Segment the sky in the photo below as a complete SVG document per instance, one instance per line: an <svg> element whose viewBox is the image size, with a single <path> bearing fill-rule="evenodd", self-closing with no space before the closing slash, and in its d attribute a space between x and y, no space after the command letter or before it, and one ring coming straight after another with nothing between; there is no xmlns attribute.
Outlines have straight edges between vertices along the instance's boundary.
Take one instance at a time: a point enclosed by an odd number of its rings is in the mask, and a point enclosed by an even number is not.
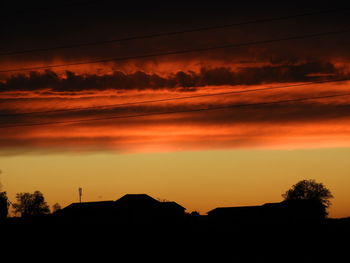
<svg viewBox="0 0 350 263"><path fill-rule="evenodd" d="M5 5L7 12L1 19L3 39L0 45L0 163L2 188L13 202L17 192L42 191L50 205L57 202L64 206L77 200L77 187L83 187L85 201L114 200L127 193L147 193L154 197L176 201L191 211L196 210L204 213L218 206L254 205L281 201L281 195L300 179L314 179L325 184L335 196L330 213L332 217L349 216L350 199L346 192L350 185L346 160L350 149L349 85L350 73L349 32L348 9L334 2L322 1L307 4L266 2L254 5L231 3L173 5L145 3L139 5L117 4L107 1L53 1L55 8L47 3L31 2L17 8L15 3Z"/></svg>

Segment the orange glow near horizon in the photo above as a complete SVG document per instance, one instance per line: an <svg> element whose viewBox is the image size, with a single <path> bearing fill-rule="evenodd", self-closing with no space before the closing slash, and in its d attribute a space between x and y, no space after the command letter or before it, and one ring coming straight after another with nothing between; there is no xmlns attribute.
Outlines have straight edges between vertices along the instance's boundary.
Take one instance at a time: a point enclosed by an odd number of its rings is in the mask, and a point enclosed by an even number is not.
<svg viewBox="0 0 350 263"><path fill-rule="evenodd" d="M350 166L347 157L350 153L350 148L335 148L331 149L285 150L239 150L161 153L127 154L71 154L33 155L6 157L1 157L1 161L3 190L7 192L12 203L17 192L32 192L36 190L42 191L49 205L59 202L63 207L78 200L78 187L84 187L83 201L115 200L128 193L146 193L153 197L175 201L187 208L187 213L195 210L203 214L216 207L229 206L259 205L268 202L278 202L282 200L281 195L299 180L312 178L328 187L334 195L333 204L330 209L330 217L343 217L350 216L349 203L350 197L348 189L350 182L348 174Z"/></svg>
<svg viewBox="0 0 350 263"><path fill-rule="evenodd" d="M201 95L221 92L246 90L244 86L205 86L193 91L184 93L177 91L161 90L127 91L119 94L109 90L98 92L98 95L81 96L85 91L63 98L54 96L50 97L44 96L31 97L29 90L23 99L13 95L13 99L0 105L7 110L12 110L16 113L27 112L58 110L54 113L27 115L4 119L7 125L53 122L53 125L35 125L2 129L3 137L0 143L3 152L20 152L26 148L30 151L47 152L60 152L64 147L66 151L97 151L95 149L122 152L147 152L151 149L163 152L182 150L207 150L252 148L287 149L329 147L350 147L350 118L344 110L350 100L350 96L304 101L288 104L279 104L268 106L249 107L199 112L144 116L145 117L113 119L114 116L133 116L133 115L192 109L239 104L247 104L346 93L348 82L332 84L320 84L257 92L177 100L165 102L128 105L115 108L96 108L98 109L61 112L59 110L128 103L132 102ZM279 84L250 86L249 89L272 87ZM79 120L102 119L93 121L81 121ZM79 121L74 124L69 121Z"/></svg>
<svg viewBox="0 0 350 263"><path fill-rule="evenodd" d="M209 67L214 71L204 71L205 64L190 59L159 64L155 61L136 66L132 62L123 64L119 70L123 70L121 78L109 79L115 69L113 64L80 66L69 68L75 73L69 77L73 80L62 88L59 83L69 75L58 70L56 82L38 80L36 75L14 79L16 90L8 88L1 91L0 110L5 113L0 117L2 126L29 124L33 125L1 128L0 157L1 180L12 202L16 192L42 191L51 205L57 202L64 206L76 201L78 187L84 187L84 201L114 200L127 193L143 193L175 201L187 208L187 213L197 209L203 214L218 206L258 205L263 203L281 201L281 194L299 180L313 178L329 187L335 197L330 213L332 217L350 216L348 210L350 197L347 190L350 184L347 173L350 167L346 157L350 152L350 116L348 112L350 96L247 107L235 107L219 110L121 118L112 117L220 107L236 104L251 104L346 93L349 89L349 81L308 85L264 91L127 105L111 108L101 106L235 91L302 84L307 82L303 75L297 80L282 81L270 79L266 82L258 80L249 82L255 75L249 70L258 70L262 75L261 67L272 65L267 62L246 63L212 62ZM348 64L339 60L336 68L344 75L349 73ZM308 77L320 78L334 76L325 72L311 72ZM274 69L278 77L288 75L285 67ZM17 115L22 112L56 111L43 114ZM63 110L86 107L101 107L92 109L69 111ZM229 84L235 77L243 79L237 85ZM143 74L127 75L135 73L141 66ZM54 87L47 86L45 81L59 85ZM88 74L92 83L86 83L84 79ZM249 64L257 68L244 70ZM142 81L148 83L151 87L144 87ZM243 74L234 75L243 68ZM182 71L182 75L176 77L177 71ZM50 125L34 125L47 122Z"/></svg>
<svg viewBox="0 0 350 263"><path fill-rule="evenodd" d="M187 3L185 7L172 2L159 4L126 4L116 1L54 1L54 5L29 2L24 5L7 1L6 12L1 19L5 25L0 46L0 191L6 191L10 202L16 203L16 193L41 191L50 207L58 202L62 208L79 201L78 188L83 187L82 202L116 200L126 194L147 194L156 199L174 201L186 208L187 214L196 211L203 215L218 207L252 206L283 201L282 195L300 180L312 179L328 188L334 197L328 214L332 218L350 217L350 78L349 17L340 4L333 8L327 3L304 3L300 5L290 1L252 3L233 1L222 4ZM243 242L250 241L243 230ZM254 259L262 259L259 253Z"/></svg>

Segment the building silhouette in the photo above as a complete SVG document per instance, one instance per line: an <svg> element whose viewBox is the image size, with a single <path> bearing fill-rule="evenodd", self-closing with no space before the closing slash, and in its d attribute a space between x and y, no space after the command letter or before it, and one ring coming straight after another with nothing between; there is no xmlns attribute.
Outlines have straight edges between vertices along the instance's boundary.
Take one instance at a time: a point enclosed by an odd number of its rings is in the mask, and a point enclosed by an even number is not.
<svg viewBox="0 0 350 263"><path fill-rule="evenodd" d="M208 212L206 216L195 212L186 214L184 207L175 202L157 200L146 194L127 194L114 201L83 202L73 203L51 214L32 216L28 218L15 218L6 222L21 223L29 222L38 223L79 224L111 224L123 226L128 225L143 225L166 226L185 225L191 227L198 227L202 228L211 225L237 227L241 225L294 223L314 222L324 220L327 214L325 206L318 200L287 200L277 203L267 203L262 205L252 206L226 207L218 207Z"/></svg>
<svg viewBox="0 0 350 263"><path fill-rule="evenodd" d="M184 221L185 212L185 208L175 202L162 202L155 199L146 194L127 194L114 201L87 202L79 203L73 203L56 213L57 219L62 222L79 223L102 223L125 224L139 225L148 224L157 224L178 223Z"/></svg>
<svg viewBox="0 0 350 263"><path fill-rule="evenodd" d="M218 207L208 212L208 220L213 223L226 225L229 224L249 224L272 223L287 223L311 221L316 221L324 219L326 214L324 205L320 202L316 200L287 200L277 203L268 203L258 206L225 207Z"/></svg>

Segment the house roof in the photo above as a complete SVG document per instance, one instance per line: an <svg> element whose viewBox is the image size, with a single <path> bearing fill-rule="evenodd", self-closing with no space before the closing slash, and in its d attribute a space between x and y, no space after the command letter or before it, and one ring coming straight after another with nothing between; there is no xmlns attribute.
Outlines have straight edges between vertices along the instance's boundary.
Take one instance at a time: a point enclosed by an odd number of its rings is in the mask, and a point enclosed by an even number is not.
<svg viewBox="0 0 350 263"><path fill-rule="evenodd" d="M207 214L212 213L218 213L216 212L223 213L227 213L237 211L241 211L254 210L261 209L261 206L241 206L237 207L219 207L209 211Z"/></svg>
<svg viewBox="0 0 350 263"><path fill-rule="evenodd" d="M61 210L60 210L59 214L78 214L80 213L85 214L104 212L110 210L110 208L114 206L114 201L98 201L96 202L91 202L73 203L69 205Z"/></svg>
<svg viewBox="0 0 350 263"><path fill-rule="evenodd" d="M161 202L153 198L146 194L126 194L120 198L115 201L103 201L93 202L73 203L69 205L61 210L64 213L71 214L82 213L87 214L92 213L96 213L108 211L116 211L115 209L121 208L122 209L138 209L142 211L149 209L154 211L160 208L168 209L170 210L175 209L180 210L185 210L185 208L175 202Z"/></svg>
<svg viewBox="0 0 350 263"><path fill-rule="evenodd" d="M115 201L117 203L125 203L123 202L130 203L137 203L141 202L146 203L156 203L160 202L146 194L127 194L123 196Z"/></svg>
<svg viewBox="0 0 350 263"><path fill-rule="evenodd" d="M113 204L114 201L110 200L111 201L104 201L88 202L76 203L72 203L68 206L66 207L75 206L88 206L103 205L108 205Z"/></svg>
<svg viewBox="0 0 350 263"><path fill-rule="evenodd" d="M273 208L279 208L284 206L284 203L282 202L278 202L280 203L266 203L262 205L262 207Z"/></svg>
<svg viewBox="0 0 350 263"><path fill-rule="evenodd" d="M63 209L65 209L79 207L98 207L111 205L115 202L113 201L97 201L95 202L88 202L76 203L72 203Z"/></svg>
<svg viewBox="0 0 350 263"><path fill-rule="evenodd" d="M163 208L164 207L171 209L181 209L185 210L187 209L175 202L160 202L160 204Z"/></svg>

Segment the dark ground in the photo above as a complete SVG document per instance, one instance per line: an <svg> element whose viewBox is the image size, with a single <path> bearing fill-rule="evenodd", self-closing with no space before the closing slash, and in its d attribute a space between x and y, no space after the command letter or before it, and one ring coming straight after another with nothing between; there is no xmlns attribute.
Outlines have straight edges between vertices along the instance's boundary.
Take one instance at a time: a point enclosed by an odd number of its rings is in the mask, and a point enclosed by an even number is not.
<svg viewBox="0 0 350 263"><path fill-rule="evenodd" d="M58 224L9 224L1 225L1 239L4 243L2 247L11 257L36 260L73 262L72 261L96 260L100 262L152 262L156 261L167 262L198 262L206 260L213 262L350 262L350 219L332 219L321 223L305 224L244 225L229 227L215 226L204 223L196 223L174 226L122 226L98 224L82 224L78 225Z"/></svg>

